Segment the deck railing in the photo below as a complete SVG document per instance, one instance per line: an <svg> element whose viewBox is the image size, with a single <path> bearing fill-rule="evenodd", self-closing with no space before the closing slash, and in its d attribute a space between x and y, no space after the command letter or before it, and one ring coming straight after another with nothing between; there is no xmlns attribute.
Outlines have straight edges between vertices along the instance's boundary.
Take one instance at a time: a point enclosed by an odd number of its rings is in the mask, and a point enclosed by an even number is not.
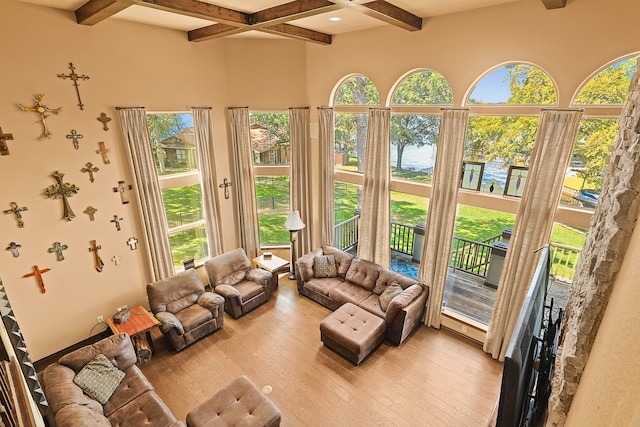
<svg viewBox="0 0 640 427"><path fill-rule="evenodd" d="M493 245L457 237L454 237L452 247L452 254L450 262L450 266L455 270L463 271L481 277L486 277L491 257L492 249Z"/></svg>
<svg viewBox="0 0 640 427"><path fill-rule="evenodd" d="M567 282L572 282L574 278L576 269L581 256L581 249L556 243L550 243L551 270L550 273L556 280L561 280Z"/></svg>
<svg viewBox="0 0 640 427"><path fill-rule="evenodd" d="M414 231L414 227L409 225L391 222L391 250L393 250L404 254L411 255L413 250Z"/></svg>
<svg viewBox="0 0 640 427"><path fill-rule="evenodd" d="M358 233L360 216L357 215L334 226L334 246L342 250L345 250L357 244L359 235Z"/></svg>

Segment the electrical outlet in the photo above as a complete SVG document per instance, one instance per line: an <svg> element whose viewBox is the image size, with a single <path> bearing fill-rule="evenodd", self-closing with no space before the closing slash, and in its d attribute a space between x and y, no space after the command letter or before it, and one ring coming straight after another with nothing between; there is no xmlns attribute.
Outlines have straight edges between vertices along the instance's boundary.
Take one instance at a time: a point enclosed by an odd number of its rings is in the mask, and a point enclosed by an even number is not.
<svg viewBox="0 0 640 427"><path fill-rule="evenodd" d="M99 323L103 323L104 321L104 320L103 316L98 316L97 318L97 322Z"/></svg>

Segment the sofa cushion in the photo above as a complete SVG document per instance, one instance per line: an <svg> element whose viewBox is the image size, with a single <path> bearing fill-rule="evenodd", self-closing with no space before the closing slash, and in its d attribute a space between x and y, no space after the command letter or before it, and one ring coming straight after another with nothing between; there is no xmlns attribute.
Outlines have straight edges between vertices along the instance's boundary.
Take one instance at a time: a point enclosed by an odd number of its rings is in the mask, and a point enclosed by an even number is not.
<svg viewBox="0 0 640 427"><path fill-rule="evenodd" d="M380 305L381 309L386 312L387 308L389 304L392 299L403 291L403 289L397 281L393 281L390 285L386 287L386 288L379 297Z"/></svg>
<svg viewBox="0 0 640 427"><path fill-rule="evenodd" d="M58 411L55 416L55 421L58 426L81 426L104 427L111 427L111 424L108 419L101 414L95 412L86 407L74 404L70 404L65 406Z"/></svg>
<svg viewBox="0 0 640 427"><path fill-rule="evenodd" d="M337 277L337 270L335 262L335 259L333 255L322 255L314 257L314 276L317 278L322 278Z"/></svg>
<svg viewBox="0 0 640 427"><path fill-rule="evenodd" d="M94 344L80 348L59 358L59 363L67 366L77 373L90 361L94 359L99 354L103 354L119 369L123 371L136 363L137 359L134 348L129 337L126 333L121 333L104 339Z"/></svg>
<svg viewBox="0 0 640 427"><path fill-rule="evenodd" d="M99 353L92 361L88 362L80 372L76 376L73 381L89 395L102 404L105 405L124 377L125 373L114 366L105 355Z"/></svg>
<svg viewBox="0 0 640 427"><path fill-rule="evenodd" d="M234 287L239 291L241 300L244 304L245 303L254 297L263 293L264 293L265 289L260 285L252 281L244 280L239 283L237 283Z"/></svg>
<svg viewBox="0 0 640 427"><path fill-rule="evenodd" d="M43 384L50 409L54 415L67 406L79 406L84 407L100 415L103 415L103 406L98 402L87 395L73 381L76 375L75 371L68 367L59 363L53 363L46 368L43 375Z"/></svg>
<svg viewBox="0 0 640 427"><path fill-rule="evenodd" d="M351 264L355 257L346 252L340 250L334 247L330 246L322 246L322 253L326 255L333 255L335 260L338 276L344 279L347 272Z"/></svg>
<svg viewBox="0 0 640 427"><path fill-rule="evenodd" d="M371 295L361 302L358 306L371 313L381 318L385 319L385 312L381 309L379 300L379 296L371 292Z"/></svg>
<svg viewBox="0 0 640 427"><path fill-rule="evenodd" d="M209 320L213 318L211 311L205 308L198 304L194 304L177 313L175 315L182 325L184 331L187 332L201 325Z"/></svg>
<svg viewBox="0 0 640 427"><path fill-rule="evenodd" d="M164 427L176 425L176 419L164 402L157 396L155 392L147 392L120 408L108 417L112 426L143 426Z"/></svg>
<svg viewBox="0 0 640 427"><path fill-rule="evenodd" d="M357 306L363 301L371 295L371 292L359 286L346 281L345 280L330 290L328 296L333 300L341 304L350 302Z"/></svg>
<svg viewBox="0 0 640 427"><path fill-rule="evenodd" d="M365 289L371 292L374 288L382 268L378 265L369 261L361 259L354 259L351 263L349 268L346 273L345 278L348 281L360 286Z"/></svg>
<svg viewBox="0 0 640 427"><path fill-rule="evenodd" d="M389 269L383 268L380 272L379 276L374 287L373 292L379 295L386 289L386 287L394 281L398 282L402 286L403 290L412 285L417 283L415 279L393 271Z"/></svg>
<svg viewBox="0 0 640 427"><path fill-rule="evenodd" d="M333 278L313 278L305 282L304 287L309 289L321 295L328 296L331 289L344 281L340 278L337 277Z"/></svg>
<svg viewBox="0 0 640 427"><path fill-rule="evenodd" d="M103 412L106 418L108 417L113 413L126 404L134 400L143 394L149 391L154 391L153 387L137 366L134 365L125 371L125 376L107 403L103 407Z"/></svg>
<svg viewBox="0 0 640 427"><path fill-rule="evenodd" d="M174 314L186 307L195 303L200 295L205 290L200 278L195 269L189 269L185 271L164 279L156 281L147 285L147 293L149 297L149 303L153 312L167 311Z"/></svg>

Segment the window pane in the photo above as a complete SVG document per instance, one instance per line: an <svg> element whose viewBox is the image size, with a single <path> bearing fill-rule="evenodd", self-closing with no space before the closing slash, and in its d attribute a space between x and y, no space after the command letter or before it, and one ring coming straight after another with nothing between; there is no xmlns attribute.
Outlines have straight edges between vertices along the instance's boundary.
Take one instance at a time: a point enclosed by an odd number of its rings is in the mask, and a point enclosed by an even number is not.
<svg viewBox="0 0 640 427"><path fill-rule="evenodd" d="M363 172L365 159L367 134L368 114L357 114L337 113L335 116L335 156L334 160L336 169Z"/></svg>
<svg viewBox="0 0 640 427"><path fill-rule="evenodd" d="M158 175L161 176L181 173L198 170L192 115L187 113L173 113L169 114L147 114L148 126L152 149Z"/></svg>
<svg viewBox="0 0 640 427"><path fill-rule="evenodd" d="M269 112L261 113L251 112L250 116L251 127L250 131L254 156L253 154L254 165L284 165L289 164L289 149L290 145L289 128L289 114L284 112Z"/></svg>
<svg viewBox="0 0 640 427"><path fill-rule="evenodd" d="M393 95L392 104L397 105L406 105L453 104L453 94L452 89L449 83L441 74L430 71L420 71L408 75L397 87Z"/></svg>
<svg viewBox="0 0 640 427"><path fill-rule="evenodd" d="M335 246L341 249L347 249L357 244L358 238L358 222L360 214L360 207L362 186L336 181L334 183L334 194L335 204L334 208L335 234Z"/></svg>
<svg viewBox="0 0 640 427"><path fill-rule="evenodd" d="M290 233L284 228L284 224L288 216L288 212L263 212L258 214L260 240L261 246L272 245L281 245L290 243Z"/></svg>
<svg viewBox="0 0 640 427"><path fill-rule="evenodd" d="M424 241L424 235L428 201L426 197L391 191L390 195L391 201L391 229L390 238L391 258L390 269L417 279Z"/></svg>
<svg viewBox="0 0 640 427"><path fill-rule="evenodd" d="M194 184L192 185L177 187L162 190L162 194L165 211L169 228L173 228L178 227L204 219L202 209L201 191L200 184Z"/></svg>
<svg viewBox="0 0 640 427"><path fill-rule="evenodd" d="M255 176L255 183L260 238L261 245L275 245L286 244L290 242L288 231L284 227L284 223L287 219L289 207L289 176Z"/></svg>
<svg viewBox="0 0 640 427"><path fill-rule="evenodd" d="M169 233L169 238L174 266L178 267L182 267L182 261L186 259L193 258L196 260L201 260L209 256L208 250L206 233L204 225L199 225L192 227Z"/></svg>
<svg viewBox="0 0 640 427"><path fill-rule="evenodd" d="M628 91L631 78L637 70L637 58L629 58L618 62L604 69L597 74L584 85L580 91L574 103L580 105L621 105L626 103L628 96Z"/></svg>
<svg viewBox="0 0 640 427"><path fill-rule="evenodd" d="M555 85L549 76L543 71L537 67L525 64L510 64L495 70L480 80L471 93L468 100L468 104L500 104L523 105L549 105L558 103Z"/></svg>
<svg viewBox="0 0 640 427"><path fill-rule="evenodd" d="M378 90L368 77L361 75L357 75L348 78L340 84L336 92L334 103L334 105L376 105L380 104L380 99Z"/></svg>
<svg viewBox="0 0 640 427"><path fill-rule="evenodd" d="M435 163L436 149L440 123L440 115L394 114L391 118L391 151L390 156L392 177L422 182L431 182Z"/></svg>

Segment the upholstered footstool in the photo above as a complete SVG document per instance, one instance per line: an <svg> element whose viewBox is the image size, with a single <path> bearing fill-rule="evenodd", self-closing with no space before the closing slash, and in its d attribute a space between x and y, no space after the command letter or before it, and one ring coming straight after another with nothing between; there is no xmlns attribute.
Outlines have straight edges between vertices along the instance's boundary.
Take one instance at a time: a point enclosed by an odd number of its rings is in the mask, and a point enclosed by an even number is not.
<svg viewBox="0 0 640 427"><path fill-rule="evenodd" d="M325 345L356 365L360 363L383 342L386 329L386 322L379 317L351 303L345 303L322 321L320 325L321 339Z"/></svg>
<svg viewBox="0 0 640 427"><path fill-rule="evenodd" d="M281 417L280 411L271 400L267 397L244 375L236 379L226 387L217 392L207 400L196 407L187 414L186 422L188 427L248 426L264 426L268 427L280 425Z"/></svg>

